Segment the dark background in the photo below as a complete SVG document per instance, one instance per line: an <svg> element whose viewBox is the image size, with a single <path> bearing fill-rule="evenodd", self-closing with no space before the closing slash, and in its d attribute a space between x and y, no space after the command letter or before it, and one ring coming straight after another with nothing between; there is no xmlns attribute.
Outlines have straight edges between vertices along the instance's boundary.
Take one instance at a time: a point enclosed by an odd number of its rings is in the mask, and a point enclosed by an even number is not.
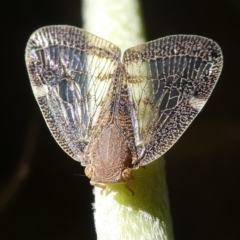
<svg viewBox="0 0 240 240"><path fill-rule="evenodd" d="M1 95L1 150L0 173L0 240L53 240L96 239L92 213L92 189L87 178L83 176L83 168L64 153L52 137L41 115L32 93L30 86L24 61L24 52L27 41L31 33L38 28L46 25L59 24L67 24L81 27L80 1L46 0L36 1L26 0L1 6L1 83L0 87ZM239 194L240 176L240 73L240 30L240 1L188 0L175 0L149 1L145 0L142 7L148 41L168 35L181 33L202 35L214 39L222 48L224 56L224 68L218 84L203 111L180 139L165 156L169 194L175 236L175 240L223 240L235 240L240 239L240 198Z"/></svg>

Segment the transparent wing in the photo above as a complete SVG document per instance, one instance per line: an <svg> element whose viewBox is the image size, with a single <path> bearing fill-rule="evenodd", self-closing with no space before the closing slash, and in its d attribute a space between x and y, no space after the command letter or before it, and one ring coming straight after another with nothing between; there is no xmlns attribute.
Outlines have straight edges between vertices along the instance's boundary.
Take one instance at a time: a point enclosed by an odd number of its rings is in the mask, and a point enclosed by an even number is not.
<svg viewBox="0 0 240 240"><path fill-rule="evenodd" d="M75 160L81 161L83 153L91 138L91 134L100 114L107 109L111 101L114 89L115 73L120 60L120 51L118 47L81 29L68 26L48 26L40 29L33 33L28 42L26 50L26 63L33 91L47 124L56 140L65 151Z"/></svg>
<svg viewBox="0 0 240 240"><path fill-rule="evenodd" d="M131 116L134 130L135 142L138 149L138 155L141 159L140 165L144 165L154 160L166 152L178 139L201 110L209 97L218 79L221 72L223 61L220 47L213 41L204 37L187 35L178 35L161 38L127 50L124 54L124 62L126 74L126 78L129 94Z"/></svg>

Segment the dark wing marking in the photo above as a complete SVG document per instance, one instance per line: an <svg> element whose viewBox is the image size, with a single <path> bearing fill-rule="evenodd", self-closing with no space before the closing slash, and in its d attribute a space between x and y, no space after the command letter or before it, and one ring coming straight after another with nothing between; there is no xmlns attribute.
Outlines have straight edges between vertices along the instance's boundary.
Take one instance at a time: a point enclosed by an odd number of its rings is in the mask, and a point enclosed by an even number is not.
<svg viewBox="0 0 240 240"><path fill-rule="evenodd" d="M117 67L120 61L120 49L114 45L81 29L69 26L48 26L40 29L33 33L28 42L26 50L26 61L29 75L34 94L40 107L47 124L56 140L63 149L75 160L81 161L84 152L90 140L92 131L100 115L110 104L113 90L114 75Z"/></svg>
<svg viewBox="0 0 240 240"><path fill-rule="evenodd" d="M218 79L221 72L223 61L221 50L219 46L212 40L198 36L177 35L161 38L127 50L124 54L123 59L125 67L130 101L130 109L134 131L136 147L140 149L138 154L142 159L139 165L145 165L159 157L163 154L176 142L203 107L210 95Z"/></svg>

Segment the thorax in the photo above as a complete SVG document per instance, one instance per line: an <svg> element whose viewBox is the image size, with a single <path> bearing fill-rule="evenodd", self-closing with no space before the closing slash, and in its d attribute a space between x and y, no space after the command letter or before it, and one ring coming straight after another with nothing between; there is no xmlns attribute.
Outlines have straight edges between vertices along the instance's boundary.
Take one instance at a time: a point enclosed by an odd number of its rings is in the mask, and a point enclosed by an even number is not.
<svg viewBox="0 0 240 240"><path fill-rule="evenodd" d="M107 183L122 182L122 178L121 175L123 170L130 167L132 158L131 154L123 135L119 127L113 120L108 126L104 128L94 140L90 143L87 154L88 160L87 168L91 169L92 173L91 177L90 177L92 181L97 182L103 183Z"/></svg>

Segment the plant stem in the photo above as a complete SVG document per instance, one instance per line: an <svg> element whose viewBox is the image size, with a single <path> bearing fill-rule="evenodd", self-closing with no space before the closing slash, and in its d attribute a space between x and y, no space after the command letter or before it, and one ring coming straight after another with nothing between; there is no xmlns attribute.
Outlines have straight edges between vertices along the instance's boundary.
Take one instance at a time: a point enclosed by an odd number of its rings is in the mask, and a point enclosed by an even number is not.
<svg viewBox="0 0 240 240"><path fill-rule="evenodd" d="M131 185L131 189L136 193L133 197L123 184L111 184L107 185L107 189L101 194L101 189L94 188L95 200L94 206L95 210L94 215L96 229L98 240L136 240L134 239L143 240L173 240L172 226L168 199L168 195L165 178L164 160L161 158L147 165L145 170L143 167L135 171L133 175L135 179ZM84 29L117 45L123 51L129 48L145 42L143 27L139 3L137 0L123 0L119 1L109 0L83 0L82 12L84 23Z"/></svg>

